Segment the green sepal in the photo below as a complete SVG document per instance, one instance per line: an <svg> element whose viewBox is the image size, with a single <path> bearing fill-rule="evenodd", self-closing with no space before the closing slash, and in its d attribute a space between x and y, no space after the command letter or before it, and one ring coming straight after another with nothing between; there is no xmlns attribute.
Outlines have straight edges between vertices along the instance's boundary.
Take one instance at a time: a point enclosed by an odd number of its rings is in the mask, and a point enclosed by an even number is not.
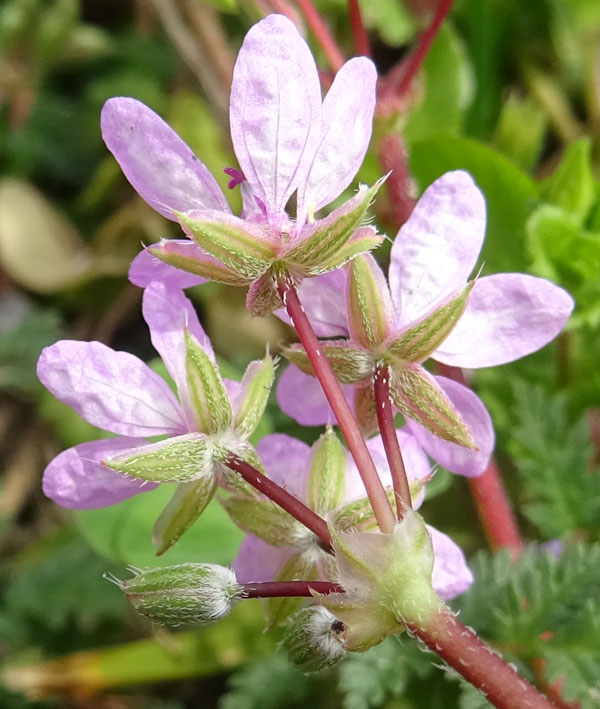
<svg viewBox="0 0 600 709"><path fill-rule="evenodd" d="M321 516L338 506L341 502L345 486L346 454L344 449L332 428L328 427L326 431L313 446L313 455L308 479L307 494L308 506Z"/></svg>
<svg viewBox="0 0 600 709"><path fill-rule="evenodd" d="M306 237L292 250L285 255L285 259L288 263L297 264L304 273L308 269L320 269L325 262L333 257L349 242L351 238L364 221L367 210L374 199L385 178L382 178L370 188L361 188L357 195L323 219L315 223L314 227L309 226L304 229L312 229L312 233Z"/></svg>
<svg viewBox="0 0 600 709"><path fill-rule="evenodd" d="M293 613L299 608L303 601L302 597L276 597L267 599L265 607L265 611L267 624L267 630L277 626L283 622ZM312 581L318 578L317 570L315 564L306 560L302 555L298 555L287 561L283 568L277 576L276 581L291 581L295 580L308 581Z"/></svg>
<svg viewBox="0 0 600 709"><path fill-rule="evenodd" d="M260 493L248 483L235 471L226 466L224 462L229 455L233 453L243 460L251 465L264 475L268 477L261 460L253 446L249 443L235 438L230 446L220 445L213 450L213 454L216 458L215 464L218 475L219 484L227 491L241 495L251 499L256 498L261 499Z"/></svg>
<svg viewBox="0 0 600 709"><path fill-rule="evenodd" d="M383 275L372 257L358 256L351 263L348 269L349 273L348 288L348 315L350 330L354 339L367 349L378 347L388 336L390 327L389 314L391 307L391 297L383 289L387 289Z"/></svg>
<svg viewBox="0 0 600 709"><path fill-rule="evenodd" d="M441 344L448 336L464 312L475 281L472 281L457 295L394 340L388 348L389 352L396 357L407 362L420 362L428 358Z"/></svg>
<svg viewBox="0 0 600 709"><path fill-rule="evenodd" d="M147 248L151 253L162 261L170 265L185 271L207 279L216 282L237 287L247 286L251 281L251 279L240 275L223 264L213 259L200 260L184 256L170 249L168 240L157 245Z"/></svg>
<svg viewBox="0 0 600 709"><path fill-rule="evenodd" d="M344 646L343 627L336 617L323 607L314 605L300 610L289 620L282 639L281 646L287 653L290 661L305 673L317 672L330 668L338 664L346 657L347 653Z"/></svg>
<svg viewBox="0 0 600 709"><path fill-rule="evenodd" d="M157 519L153 527L152 538L156 548L156 554L161 555L174 545L180 538L200 516L213 497L216 489L216 480L214 475L204 477L188 483L181 483L177 486L173 495Z"/></svg>
<svg viewBox="0 0 600 709"><path fill-rule="evenodd" d="M318 265L305 270L305 276L316 276L340 268L360 254L363 254L376 248L382 244L384 237L376 233L372 227L363 227L358 229L352 239L333 254L329 258L325 259Z"/></svg>
<svg viewBox="0 0 600 709"><path fill-rule="evenodd" d="M374 361L372 355L361 348L354 345L347 340L331 340L320 342L321 347L338 380L343 384L352 384L371 377L374 369ZM314 376L314 371L303 346L296 344L289 347L282 348L282 354L303 372Z"/></svg>
<svg viewBox="0 0 600 709"><path fill-rule="evenodd" d="M185 337L187 382L198 428L202 432L209 434L219 433L231 429L233 414L228 394L218 368L206 351L186 329Z"/></svg>
<svg viewBox="0 0 600 709"><path fill-rule="evenodd" d="M200 433L192 433L166 439L160 442L137 448L133 455L126 456L122 454L103 461L102 464L118 472L131 477L152 482L186 482L208 475L213 476L212 450L207 437Z"/></svg>
<svg viewBox="0 0 600 709"><path fill-rule="evenodd" d="M236 396L234 426L235 430L242 436L247 438L254 432L262 417L271 391L275 372L275 362L271 356L267 355L264 359L251 362L248 366L241 381L240 390Z"/></svg>
<svg viewBox="0 0 600 709"><path fill-rule="evenodd" d="M471 431L458 411L445 393L427 372L420 366L415 364L395 365L391 370L390 395L394 406L405 416L422 425L439 438L455 443L470 449L477 450Z"/></svg>
<svg viewBox="0 0 600 709"><path fill-rule="evenodd" d="M276 278L270 269L250 285L246 299L246 306L251 315L255 317L263 317L284 306L277 288Z"/></svg>
<svg viewBox="0 0 600 709"><path fill-rule="evenodd" d="M366 386L356 387L354 393L354 409L355 415L363 436L367 437L379 430L372 380L368 380Z"/></svg>
<svg viewBox="0 0 600 709"><path fill-rule="evenodd" d="M251 498L237 495L233 495L228 498L220 500L233 522L244 531L253 535L276 547L296 545L305 528L293 517L270 500Z"/></svg>
<svg viewBox="0 0 600 709"><path fill-rule="evenodd" d="M233 217L226 219L195 219L188 214L175 212L176 217L191 235L194 240L199 246L241 277L253 281L267 271L275 255L272 245L268 241L260 228Z"/></svg>

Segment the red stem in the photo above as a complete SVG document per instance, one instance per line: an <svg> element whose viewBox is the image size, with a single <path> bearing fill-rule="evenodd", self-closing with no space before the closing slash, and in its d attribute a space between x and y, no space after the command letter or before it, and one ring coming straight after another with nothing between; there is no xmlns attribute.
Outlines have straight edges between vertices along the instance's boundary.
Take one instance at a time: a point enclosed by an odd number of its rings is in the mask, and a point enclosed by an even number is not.
<svg viewBox="0 0 600 709"><path fill-rule="evenodd" d="M348 13L355 44L357 55L371 56L370 44L367 32L363 20L358 0L348 0Z"/></svg>
<svg viewBox="0 0 600 709"><path fill-rule="evenodd" d="M553 709L554 705L477 637L474 632L462 624L447 607L433 613L423 628L409 624L408 628L430 648L466 679L483 693L489 702L499 709Z"/></svg>
<svg viewBox="0 0 600 709"><path fill-rule="evenodd" d="M338 71L344 63L345 59L339 47L335 41L323 19L313 4L311 0L297 0L297 4L300 8L309 26L326 57L329 64L335 73Z"/></svg>
<svg viewBox="0 0 600 709"><path fill-rule="evenodd" d="M327 551L332 551L331 538L327 522L297 498L292 495L264 475L250 464L231 453L225 461L225 465L239 474L243 479L286 511L310 530L320 539Z"/></svg>
<svg viewBox="0 0 600 709"><path fill-rule="evenodd" d="M266 582L242 584L243 589L242 594L243 598L298 597L312 597L311 589L322 594L339 593L343 593L344 589L339 584L322 581L285 581L283 582Z"/></svg>
<svg viewBox="0 0 600 709"><path fill-rule="evenodd" d="M379 428L391 473L396 502L397 515L399 520L403 519L405 509L410 509L412 505L410 489L395 427L393 408L389 393L389 368L384 365L378 365L375 372L374 383L374 393L376 412Z"/></svg>
<svg viewBox="0 0 600 709"><path fill-rule="evenodd" d="M481 476L469 479L469 485L476 509L490 547L493 552L503 548L509 549L513 561L519 557L524 549L524 545L516 519L501 479L500 473L493 459L486 470ZM466 386L465 378L461 369L437 363L438 372Z"/></svg>
<svg viewBox="0 0 600 709"><path fill-rule="evenodd" d="M309 359L314 372L337 419L338 424L356 464L362 479L378 525L383 533L391 533L396 525L396 519L370 454L351 409L324 353L298 298L298 294L293 284L284 281L279 284L278 289L287 312Z"/></svg>
<svg viewBox="0 0 600 709"><path fill-rule="evenodd" d="M396 90L396 96L402 96L410 87L415 76L421 67L438 32L441 25L452 7L454 0L440 0L432 21L428 28L424 31L419 40L417 47L410 56L406 64L402 78L398 84Z"/></svg>

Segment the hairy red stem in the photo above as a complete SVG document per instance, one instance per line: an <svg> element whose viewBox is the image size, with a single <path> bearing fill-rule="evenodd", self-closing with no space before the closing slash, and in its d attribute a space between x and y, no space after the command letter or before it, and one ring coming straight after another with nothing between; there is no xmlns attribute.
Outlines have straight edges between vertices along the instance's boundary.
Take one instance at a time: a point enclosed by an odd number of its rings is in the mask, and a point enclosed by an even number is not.
<svg viewBox="0 0 600 709"><path fill-rule="evenodd" d="M243 479L286 511L310 530L321 540L327 551L332 551L331 538L327 522L297 498L268 478L250 464L235 455L231 454L225 459L225 466L238 473Z"/></svg>
<svg viewBox="0 0 600 709"><path fill-rule="evenodd" d="M293 284L283 281L277 286L283 303L311 364L314 372L335 415L340 429L350 450L362 479L378 525L382 532L390 533L396 525L395 516L357 422L306 315L300 302L297 291Z"/></svg>
<svg viewBox="0 0 600 709"><path fill-rule="evenodd" d="M344 63L345 59L341 51L320 14L315 7L311 0L297 0L297 4L302 12L319 45L323 51L327 60L334 72L338 71Z"/></svg>
<svg viewBox="0 0 600 709"><path fill-rule="evenodd" d="M466 679L483 693L489 702L499 709L552 709L554 705L500 657L480 640L474 632L462 624L446 606L432 614L428 621L421 628L409 623L408 628L430 648Z"/></svg>
<svg viewBox="0 0 600 709"><path fill-rule="evenodd" d="M454 0L440 0L431 23L421 36L416 48L410 56L405 66L403 75L396 88L396 96L402 96L410 87L414 78L421 67L437 34L442 23L452 7Z"/></svg>
<svg viewBox="0 0 600 709"><path fill-rule="evenodd" d="M389 368L384 365L378 365L375 372L374 383L374 393L376 412L379 428L391 473L396 502L397 515L399 520L403 519L405 509L410 509L412 505L410 489L395 427L393 408L389 393L389 379L390 375Z"/></svg>
<svg viewBox="0 0 600 709"><path fill-rule="evenodd" d="M344 589L339 584L322 581L285 581L283 582L263 582L242 584L243 589L242 594L244 598L298 597L312 597L311 589L322 594L339 593L343 593Z"/></svg>
<svg viewBox="0 0 600 709"><path fill-rule="evenodd" d="M363 20L358 0L348 0L348 10L349 18L357 54L370 57L371 53L369 39Z"/></svg>

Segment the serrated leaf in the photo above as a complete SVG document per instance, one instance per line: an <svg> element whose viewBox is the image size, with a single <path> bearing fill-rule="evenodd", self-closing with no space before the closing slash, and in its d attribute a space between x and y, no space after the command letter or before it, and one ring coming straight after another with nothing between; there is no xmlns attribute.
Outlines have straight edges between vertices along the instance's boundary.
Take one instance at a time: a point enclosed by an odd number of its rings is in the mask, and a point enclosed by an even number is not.
<svg viewBox="0 0 600 709"><path fill-rule="evenodd" d="M346 454L337 436L331 427L325 432L313 446L313 455L308 479L307 494L308 506L320 515L325 514L339 505L342 499L345 484Z"/></svg>
<svg viewBox="0 0 600 709"><path fill-rule="evenodd" d="M202 476L213 475L212 450L206 437L202 434L193 433L170 438L163 441L138 448L103 461L102 464L116 471L134 478L155 482L184 482L196 479Z"/></svg>
<svg viewBox="0 0 600 709"><path fill-rule="evenodd" d="M220 433L231 428L233 415L229 398L218 368L204 349L187 330L185 335L186 353L186 365L187 381L198 426L198 430L208 434Z"/></svg>
<svg viewBox="0 0 600 709"><path fill-rule="evenodd" d="M154 524L152 534L153 541L157 548L156 555L161 555L176 543L183 534L200 516L213 497L216 487L216 480L214 476L207 476L188 483L182 483L178 485L171 499Z"/></svg>

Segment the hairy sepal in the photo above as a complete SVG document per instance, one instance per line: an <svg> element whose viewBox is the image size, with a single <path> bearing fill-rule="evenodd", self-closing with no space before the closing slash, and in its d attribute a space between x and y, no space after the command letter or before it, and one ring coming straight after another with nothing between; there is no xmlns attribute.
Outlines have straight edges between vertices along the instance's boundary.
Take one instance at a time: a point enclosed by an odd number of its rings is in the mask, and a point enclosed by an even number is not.
<svg viewBox="0 0 600 709"><path fill-rule="evenodd" d="M234 420L234 429L241 435L246 438L252 434L258 425L263 415L273 383L275 371L275 364L272 356L268 355L263 359L251 362L248 366L241 381L240 390L234 402L235 415Z"/></svg>
<svg viewBox="0 0 600 709"><path fill-rule="evenodd" d="M187 330L185 334L186 356L186 367L187 381L193 406L198 429L203 432L209 434L219 433L230 429L232 425L233 414L229 397L219 371L209 354Z"/></svg>
<svg viewBox="0 0 600 709"><path fill-rule="evenodd" d="M444 440L475 450L477 449L470 430L460 414L440 386L436 384L434 379L420 365L407 363L393 366L390 387L390 393L394 406L405 416L415 421L423 426L436 436Z"/></svg>
<svg viewBox="0 0 600 709"><path fill-rule="evenodd" d="M276 278L270 270L250 284L246 299L246 306L252 316L259 317L263 317L282 307L283 303L277 289L277 285Z"/></svg>
<svg viewBox="0 0 600 709"><path fill-rule="evenodd" d="M197 479L201 477L213 475L212 454L212 447L207 436L200 433L193 433L175 437L156 443L140 447L128 453L115 456L103 461L102 464L118 472L131 477L152 482L185 482Z"/></svg>
<svg viewBox="0 0 600 709"><path fill-rule="evenodd" d="M314 276L329 272L340 268L359 255L372 250L380 246L385 237L377 234L373 227L367 226L359 228L349 242L348 242L328 258L323 260L319 265L305 270L305 276Z"/></svg>
<svg viewBox="0 0 600 709"><path fill-rule="evenodd" d="M353 337L364 347L368 349L379 346L388 336L390 327L389 316L389 311L391 307L391 298L382 289L387 287L379 268L372 258L359 256L354 259L349 267L348 292L348 313L349 327ZM386 294L388 303L385 302Z"/></svg>
<svg viewBox="0 0 600 709"><path fill-rule="evenodd" d="M268 630L281 624L293 613L297 610L303 601L301 597L278 597L267 599L265 610ZM316 580L318 576L315 564L298 554L289 560L277 576L276 581L291 581L296 580L309 581Z"/></svg>
<svg viewBox="0 0 600 709"><path fill-rule="evenodd" d="M328 427L326 431L313 446L313 456L308 481L307 497L308 505L318 514L322 515L339 506L342 500L345 484L346 454L340 442L332 428Z"/></svg>
<svg viewBox="0 0 600 709"><path fill-rule="evenodd" d="M216 480L214 474L191 482L179 484L170 500L161 513L153 527L152 538L156 548L156 554L160 555L170 549L200 516L213 497L216 489Z"/></svg>
<svg viewBox="0 0 600 709"><path fill-rule="evenodd" d="M321 347L340 383L345 384L351 384L359 382L371 376L374 368L373 359L369 353L346 340L332 340L328 341L321 341ZM304 349L301 345L294 345L283 348L282 353L285 357L300 369L307 374L314 375L312 366Z"/></svg>
<svg viewBox="0 0 600 709"><path fill-rule="evenodd" d="M293 546L298 540L304 528L296 519L269 500L250 498L243 496L233 495L221 501L230 518L240 529L255 536L276 547L287 546Z"/></svg>
<svg viewBox="0 0 600 709"><path fill-rule="evenodd" d="M318 269L348 243L353 235L363 222L368 208L374 199L384 180L380 180L370 188L361 188L357 195L323 219L310 226L305 227L306 234L298 245L285 254L285 260L289 263L299 266L302 271Z"/></svg>
<svg viewBox="0 0 600 709"><path fill-rule="evenodd" d="M294 616L290 618L282 640L281 646L287 653L290 660L301 670L307 673L322 671L336 665L344 659L347 653L344 647L343 631L337 618L322 606L312 606L300 610Z"/></svg>
<svg viewBox="0 0 600 709"><path fill-rule="evenodd" d="M202 260L183 255L174 243L169 240L164 240L158 244L147 248L151 253L162 261L174 267L198 276L220 283L237 287L245 286L252 282L250 278L242 276L216 259L208 256Z"/></svg>
<svg viewBox="0 0 600 709"><path fill-rule="evenodd" d="M453 329L466 308L474 281L466 286L462 291L394 340L387 349L397 358L410 362L420 362L428 358L442 343L448 336Z"/></svg>

